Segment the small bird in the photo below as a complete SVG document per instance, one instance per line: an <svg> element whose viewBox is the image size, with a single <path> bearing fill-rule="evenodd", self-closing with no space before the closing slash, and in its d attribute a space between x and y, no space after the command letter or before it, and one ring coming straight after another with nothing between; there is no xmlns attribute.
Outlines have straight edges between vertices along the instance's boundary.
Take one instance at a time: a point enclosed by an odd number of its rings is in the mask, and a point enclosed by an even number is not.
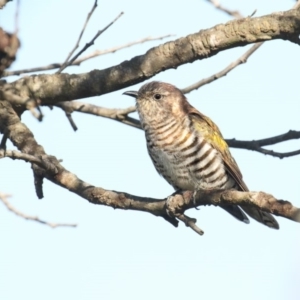
<svg viewBox="0 0 300 300"><path fill-rule="evenodd" d="M241 191L249 191L242 178L242 174L236 162L230 153L229 148L216 124L209 118L190 105L186 98L180 90L171 84L153 81L144 85L138 91L128 91L123 94L136 98L136 106L146 138L148 152L158 173L177 190L187 190L191 191L233 189ZM259 222L271 228L280 229L276 219L270 214L255 207L231 205L222 205L221 207L239 220L249 224L249 219L243 211Z"/></svg>

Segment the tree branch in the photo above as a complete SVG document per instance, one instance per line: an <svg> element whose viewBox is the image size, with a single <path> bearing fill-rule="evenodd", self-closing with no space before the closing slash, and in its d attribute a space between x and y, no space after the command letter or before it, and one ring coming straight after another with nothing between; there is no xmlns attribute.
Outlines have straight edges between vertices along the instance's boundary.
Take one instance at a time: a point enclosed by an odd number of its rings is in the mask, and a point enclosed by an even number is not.
<svg viewBox="0 0 300 300"><path fill-rule="evenodd" d="M89 97L108 93L143 81L152 77L158 73L171 68L175 68L183 64L210 57L221 51L235 47L268 40L279 39L289 40L295 43L299 44L300 23L300 9L294 9L288 11L256 18L248 18L231 21L223 25L218 25L210 29L201 31L183 38L152 48L145 54L124 62L119 65L103 70L94 70L88 73L82 74L64 74L29 76L18 80L12 83L7 83L3 88L4 93L10 90L14 93L25 96L27 95L40 100L45 105L53 105L59 102ZM3 99L3 91L0 95Z"/></svg>
<svg viewBox="0 0 300 300"><path fill-rule="evenodd" d="M79 66L81 63L93 58L111 53L114 53L125 48L131 47L131 46L151 41L162 40L169 37L173 36L175 35L169 34L167 35L162 36L151 38L153 37L148 37L135 41L127 43L123 45L113 47L108 49L102 50L96 50L93 52L81 58L76 59L73 63L68 66ZM7 70L3 72L3 77L5 77L19 75L26 73L30 73L43 71L56 69L61 67L63 63L52 63L52 64L40 67L30 68L18 70L8 71Z"/></svg>
<svg viewBox="0 0 300 300"><path fill-rule="evenodd" d="M57 73L61 73L66 67L70 65L71 62L69 62L70 57L72 56L75 51L79 46L79 44L81 40L83 34L86 28L90 18L97 7L97 0L95 0L95 1L91 10L88 14L86 20L82 29L80 33L77 41L74 47L71 51L67 57L65 61L61 66L57 72Z"/></svg>
<svg viewBox="0 0 300 300"><path fill-rule="evenodd" d="M42 224L49 226L52 228L61 227L76 227L77 225L77 224L57 223L49 222L42 220L38 217L36 216L32 216L25 214L22 212L21 212L12 206L7 199L11 195L4 194L0 192L0 200L6 207L9 210L18 216L24 219L29 220L35 221Z"/></svg>
<svg viewBox="0 0 300 300"><path fill-rule="evenodd" d="M63 107L63 109L71 114L71 113L75 111L94 115L103 117L108 118L139 129L143 129L141 127L140 121L127 115L137 110L135 107L131 107L123 109L110 109L86 103L75 101L77 102L62 102L54 105L58 107ZM284 134L272 137L259 140L245 141L233 139L226 139L227 144L232 148L236 148L249 150L256 151L263 154L281 158L281 159L286 157L295 156L300 154L300 149L295 151L288 152L282 153L262 148L264 146L268 146L287 141L296 139L300 139L300 131L291 130Z"/></svg>
<svg viewBox="0 0 300 300"><path fill-rule="evenodd" d="M6 130L11 141L22 153L13 153L13 151L0 152L4 155L28 161L32 163L32 167L39 175L95 204L108 206L126 210L136 210L150 213L163 218L174 226L179 225L176 217L201 235L203 231L195 225L196 221L183 214L187 209L193 208L196 202L196 206L205 205L226 205L230 204L241 205L253 205L273 214L284 217L300 223L300 209L293 206L290 202L279 200L268 194L261 192L216 191L206 192L201 192L194 196L194 192L187 191L174 194L167 199L154 199L132 195L122 192L112 191L106 190L100 187L96 187L78 178L76 175L65 169L55 157L47 155L44 150L35 140L32 133L26 126L16 119L17 115L13 111L10 104L4 101L0 101L0 132ZM47 160L47 164L43 163Z"/></svg>
<svg viewBox="0 0 300 300"><path fill-rule="evenodd" d="M99 30L95 36L94 36L90 42L86 43L86 45L71 59L62 66L56 73L57 74L61 73L63 69L70 65L85 51L91 46L92 46L97 38L111 26L125 13L121 12L114 20L101 30Z"/></svg>
<svg viewBox="0 0 300 300"><path fill-rule="evenodd" d="M188 93L214 81L222 77L227 75L228 73L241 64L242 64L246 63L248 59L259 47L263 45L264 42L259 42L261 43L257 43L253 46L247 51L239 58L235 61L228 65L226 68L219 72L201 80L181 90L184 94ZM243 16L237 11L232 11L225 8L220 5L218 1L214 0L206 0L211 3L218 9L236 18L242 18ZM293 6L293 9L297 9L300 5L300 1L296 1L298 2ZM252 17L253 13L250 17Z"/></svg>
<svg viewBox="0 0 300 300"><path fill-rule="evenodd" d="M210 3L217 9L233 17L238 19L239 18L243 18L243 17L240 13L239 11L234 10L230 10L222 6L219 2L220 1L214 0L205 0Z"/></svg>
<svg viewBox="0 0 300 300"><path fill-rule="evenodd" d="M108 118L142 130L140 121L127 115L137 110L135 107L131 107L123 109L110 109L86 103L75 101L77 102L62 102L54 105L58 107L63 107L64 110L70 113L75 111L94 115L103 117ZM300 149L295 151L281 153L266 149L262 148L264 146L268 146L287 141L296 139L300 139L300 131L291 130L284 134L268 138L258 140L246 141L239 140L233 139L226 139L227 144L232 148L244 149L249 150L256 151L263 154L281 158L281 159L286 157L295 156L300 154Z"/></svg>
<svg viewBox="0 0 300 300"><path fill-rule="evenodd" d="M141 129L140 121L136 119L130 117L127 115L137 110L134 106L123 109L111 109L102 107L87 103L79 102L62 102L54 105L61 108L65 111L71 114L71 113L75 111L102 117L108 118L131 126L137 128Z"/></svg>
<svg viewBox="0 0 300 300"><path fill-rule="evenodd" d="M300 149L295 151L282 153L262 148L263 146L267 146L272 145L286 141L297 139L300 139L300 131L289 130L287 133L280 135L272 137L259 140L248 141L244 141L233 139L227 139L226 141L230 147L235 148L245 149L259 152L264 154L269 155L276 157L283 158L298 155L300 154Z"/></svg>
<svg viewBox="0 0 300 300"><path fill-rule="evenodd" d="M261 46L263 45L263 42L259 42L261 43L257 43L254 45L240 57L235 61L230 64L224 69L219 72L201 80L183 89L181 89L182 93L186 94L198 89L204 85L208 84L222 77L227 75L227 74L238 66L247 62L248 58Z"/></svg>
<svg viewBox="0 0 300 300"><path fill-rule="evenodd" d="M300 209L293 206L290 202L283 200L278 200L273 196L264 192L245 192L233 190L222 190L218 191L199 191L196 196L193 191L187 191L176 193L169 197L166 204L168 213L174 216L181 214L185 211L196 206L207 205L215 205L215 206L232 204L233 205L250 205L261 209L266 212L292 220L300 223Z"/></svg>

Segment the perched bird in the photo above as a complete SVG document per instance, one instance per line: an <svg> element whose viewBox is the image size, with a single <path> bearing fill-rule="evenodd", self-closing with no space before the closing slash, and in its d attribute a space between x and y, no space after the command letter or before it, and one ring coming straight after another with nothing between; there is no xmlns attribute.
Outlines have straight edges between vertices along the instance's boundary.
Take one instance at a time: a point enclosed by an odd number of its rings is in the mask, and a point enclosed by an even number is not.
<svg viewBox="0 0 300 300"><path fill-rule="evenodd" d="M243 180L242 175L218 127L207 117L190 105L180 90L171 84L160 82L151 82L142 86L139 91L128 91L123 94L136 98L136 106L146 138L148 151L156 169L176 190L188 190L195 191L219 189L235 189L241 191L249 191ZM280 229L276 219L270 214L255 207L245 206L227 205L221 207L241 221L249 224L249 220L243 210L251 217L263 224L272 228Z"/></svg>

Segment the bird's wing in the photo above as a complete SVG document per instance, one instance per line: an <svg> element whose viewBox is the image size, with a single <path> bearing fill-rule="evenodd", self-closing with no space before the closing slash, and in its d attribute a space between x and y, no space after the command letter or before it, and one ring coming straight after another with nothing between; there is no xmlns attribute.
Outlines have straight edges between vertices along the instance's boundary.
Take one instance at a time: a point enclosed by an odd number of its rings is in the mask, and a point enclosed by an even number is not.
<svg viewBox="0 0 300 300"><path fill-rule="evenodd" d="M209 118L201 113L193 107L191 106L189 110L189 114L193 122L196 129L200 131L204 138L220 153L225 165L228 172L234 179L242 191L248 191L248 189L242 178L242 174L236 162L230 153L229 148L220 131L216 124Z"/></svg>
<svg viewBox="0 0 300 300"><path fill-rule="evenodd" d="M248 189L242 178L241 172L237 164L231 154L229 148L220 131L216 124L213 123L209 118L202 114L194 108L191 105L188 109L190 118L193 122L196 129L199 130L206 140L220 153L225 165L228 172L234 179L242 191L248 191ZM250 206L245 206L241 206L246 213L259 222L267 226L275 229L279 229L279 225L275 218L269 213L265 212L258 208ZM235 216L235 213L232 212L233 205L231 205L230 210L224 206L222 207L230 213ZM240 216L238 219L242 220Z"/></svg>

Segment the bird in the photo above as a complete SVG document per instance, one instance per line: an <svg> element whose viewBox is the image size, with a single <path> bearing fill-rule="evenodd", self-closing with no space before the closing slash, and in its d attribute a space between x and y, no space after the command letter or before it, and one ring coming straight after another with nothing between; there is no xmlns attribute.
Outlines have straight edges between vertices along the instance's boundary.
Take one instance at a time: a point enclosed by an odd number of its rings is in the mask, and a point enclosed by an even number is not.
<svg viewBox="0 0 300 300"><path fill-rule="evenodd" d="M177 192L187 190L196 192L200 191L234 189L240 191L250 191L243 180L242 174L235 160L231 154L229 148L218 127L211 119L192 106L182 92L172 84L156 81L144 84L138 91L127 91L122 94L136 98L136 108L145 134L148 152L157 171ZM220 206L237 219L247 224L250 222L247 215L270 228L279 229L278 223L272 215L254 206L235 205L229 204Z"/></svg>

